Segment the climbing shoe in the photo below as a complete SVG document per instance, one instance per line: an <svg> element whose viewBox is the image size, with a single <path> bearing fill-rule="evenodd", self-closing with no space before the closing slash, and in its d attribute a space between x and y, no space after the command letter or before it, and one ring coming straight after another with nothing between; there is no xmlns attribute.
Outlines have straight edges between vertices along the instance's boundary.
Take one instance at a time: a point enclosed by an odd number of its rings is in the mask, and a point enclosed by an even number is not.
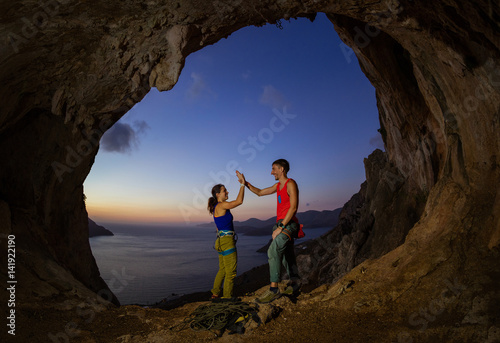
<svg viewBox="0 0 500 343"><path fill-rule="evenodd" d="M282 293L282 294L287 295L292 295L296 294L299 290L300 289L300 285L296 283L292 283L294 284L289 284Z"/></svg>
<svg viewBox="0 0 500 343"><path fill-rule="evenodd" d="M269 303L276 299L278 299L281 295L280 291L279 290L275 293L269 289L267 290L266 290L260 298L256 299L256 302L261 303Z"/></svg>

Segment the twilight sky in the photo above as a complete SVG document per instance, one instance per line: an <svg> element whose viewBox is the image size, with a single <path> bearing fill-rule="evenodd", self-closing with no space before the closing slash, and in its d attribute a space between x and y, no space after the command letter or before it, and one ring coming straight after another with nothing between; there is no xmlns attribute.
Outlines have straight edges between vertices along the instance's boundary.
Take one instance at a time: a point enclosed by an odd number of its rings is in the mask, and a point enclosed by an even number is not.
<svg viewBox="0 0 500 343"><path fill-rule="evenodd" d="M287 159L291 166L288 176L297 180L300 193L299 211L335 209L342 206L354 194L365 179L363 161L375 148L384 148L380 136L374 89L361 71L356 58L342 42L324 14L319 14L313 23L306 19L282 21L283 31L273 25L243 28L227 38L188 56L178 82L171 91L159 93L155 87L103 136L95 163L84 184L88 215L97 222L194 224L212 221L205 207L212 186L219 182L225 184L229 191L229 200L234 200L239 189L234 169L241 170L249 182L260 188L271 186L275 181L270 174L272 162L279 158ZM276 214L276 195L259 198L247 189L244 204L232 211L236 221L253 217L266 219Z"/></svg>

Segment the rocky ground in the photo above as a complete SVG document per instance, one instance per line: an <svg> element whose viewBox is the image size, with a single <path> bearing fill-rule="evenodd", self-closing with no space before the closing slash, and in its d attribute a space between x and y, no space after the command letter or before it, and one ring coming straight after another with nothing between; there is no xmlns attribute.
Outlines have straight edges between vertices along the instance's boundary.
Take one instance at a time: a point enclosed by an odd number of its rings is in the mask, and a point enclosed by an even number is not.
<svg viewBox="0 0 500 343"><path fill-rule="evenodd" d="M196 332L188 328L179 331L175 326L179 324L200 305L209 303L210 292L186 295L174 301L159 303L151 307L129 305L117 307L109 304L104 305L93 299L79 300L79 305L75 307L75 300L54 298L52 302L22 308L18 321L18 333L16 337L19 342L118 342L122 343L157 342L334 342L340 343L373 342L407 343L414 342L500 342L500 331L497 326L491 326L489 332L478 335L476 329L485 323L475 326L481 319L481 303L477 304L475 312L469 314L469 320L454 310L467 286L455 280L446 286L442 294L442 302L427 302L427 295L422 295L420 312L410 312L404 307L405 297L394 297L393 301L383 303L383 299L391 296L389 292L375 291L367 296L372 300L367 301L366 286L371 281L369 272L372 268L370 261L362 264L335 284L326 284L309 291L303 291L294 297L283 296L269 305L260 305L258 314L261 324L249 320L244 334L232 334L228 332L210 331ZM237 278L236 294L244 302L255 304L255 299L267 289L268 274L266 265L254 269ZM496 306L493 300L490 306Z"/></svg>
<svg viewBox="0 0 500 343"><path fill-rule="evenodd" d="M64 342L205 342L213 341L228 342L250 341L257 342L350 342L362 342L368 340L374 342L389 342L389 335L403 329L400 318L334 310L327 302L318 301L318 295L325 294L327 287L323 288L309 294L301 294L296 298L283 297L268 305L261 305L260 314L267 317L268 322L257 327L248 329L246 333L230 335L226 332L219 338L220 332L197 332L187 329L179 331L169 329L179 323L197 307L206 302L193 302L168 310L157 308L146 308L133 305L109 308L100 312L95 312L88 308L73 311L73 315L68 317L68 311L43 309L25 309L19 324L22 329L16 337L21 342L45 342L49 341ZM266 286L251 296L242 297L242 301L253 303L254 299L265 290ZM24 327L23 323L30 323L28 327ZM69 317L74 319L68 321ZM353 327L357 328L354 332Z"/></svg>

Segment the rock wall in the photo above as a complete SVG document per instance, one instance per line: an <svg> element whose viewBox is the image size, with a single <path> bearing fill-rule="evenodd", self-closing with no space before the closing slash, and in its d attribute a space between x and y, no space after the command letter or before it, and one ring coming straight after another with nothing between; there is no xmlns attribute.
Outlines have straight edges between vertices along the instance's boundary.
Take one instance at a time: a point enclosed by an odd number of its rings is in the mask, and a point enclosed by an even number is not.
<svg viewBox="0 0 500 343"><path fill-rule="evenodd" d="M377 149L365 160L366 180L361 186L359 192L354 195L343 207L339 217L339 223L329 232L308 244L306 249L298 251L297 260L304 290L309 290L324 284L333 284L348 272L367 259L375 259L403 244L408 233L418 220L423 212L428 194L414 190L399 173L397 168L387 159L387 154Z"/></svg>
<svg viewBox="0 0 500 343"><path fill-rule="evenodd" d="M476 290L497 286L498 272L493 257L498 255L500 236L499 158L500 136L499 8L496 2L487 0L423 2L390 0L380 1L241 1L181 1L74 2L56 0L40 3L29 0L0 3L1 28L0 87L0 209L2 234L13 233L18 237L19 267L23 280L33 286L23 290L23 299L37 301L38 297L90 290L109 292L100 278L88 244L87 214L84 206L82 184L92 165L100 136L153 87L168 91L176 82L187 55L230 34L241 27L301 16L312 18L316 12L325 12L346 44L352 47L364 72L376 89L382 133L387 150L387 161L367 162L368 176L379 168L376 163L390 164L388 187L368 180L365 197L373 197L362 221L380 223L380 227L368 234L366 248L360 249L358 261L379 256L405 239L405 243L370 264L367 286L358 286L358 295L371 289L392 290L393 294L414 294L399 303L408 309L418 305L413 299L433 296L437 291L432 289L433 277L468 276L468 292L463 293L462 314L474 299ZM410 218L403 222L403 228L393 227L403 217L399 210L414 208ZM337 300L339 306L353 306L354 294ZM421 214L420 205L427 198L425 208L416 224L404 239L410 224ZM384 309L393 298L387 297L375 300ZM394 206L383 206L385 213L375 213L381 200ZM390 238L389 247L375 248L382 242ZM6 263L0 269L4 276Z"/></svg>

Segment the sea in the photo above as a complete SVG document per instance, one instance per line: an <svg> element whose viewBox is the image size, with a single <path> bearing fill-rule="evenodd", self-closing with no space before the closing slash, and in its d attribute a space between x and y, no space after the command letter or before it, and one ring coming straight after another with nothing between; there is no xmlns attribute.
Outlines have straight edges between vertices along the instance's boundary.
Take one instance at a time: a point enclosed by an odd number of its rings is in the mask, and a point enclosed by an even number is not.
<svg viewBox="0 0 500 343"><path fill-rule="evenodd" d="M210 290L215 276L218 270L218 255L213 247L216 237L215 228L195 226L191 227L152 226L109 223L99 223L114 233L114 236L99 236L90 238L90 245L100 271L101 276L119 300L122 305L130 304L149 305L165 299L170 300L185 294ZM257 266L267 263L267 254L256 251L268 243L271 235L263 236L248 236L240 234L237 241L238 264L237 273L239 275ZM307 236L296 241L296 244L318 237L332 228L303 229Z"/></svg>

